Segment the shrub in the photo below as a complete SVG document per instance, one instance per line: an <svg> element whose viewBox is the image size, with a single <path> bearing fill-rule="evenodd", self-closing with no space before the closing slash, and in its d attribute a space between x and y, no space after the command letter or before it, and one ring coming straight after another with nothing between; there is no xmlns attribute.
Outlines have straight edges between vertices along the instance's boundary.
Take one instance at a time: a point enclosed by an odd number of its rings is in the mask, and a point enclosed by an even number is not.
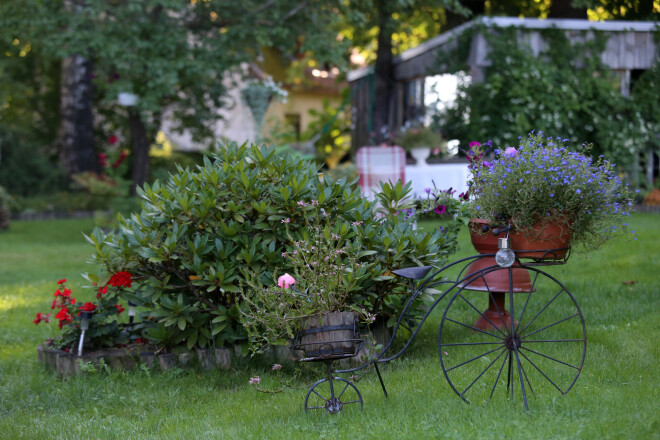
<svg viewBox="0 0 660 440"><path fill-rule="evenodd" d="M243 270L255 273L262 284L272 283L276 275L293 270L284 255L292 249L291 240L300 240L308 236L309 221L318 221L321 226L331 225L334 232L343 237L359 236L364 250L372 251L369 276L361 281L359 290L352 293L352 301L385 321L396 314L401 305L402 281L394 278L389 272L401 267L440 264L455 247L455 231L426 233L413 230L412 223L405 221L404 216L377 216L375 203L362 198L356 182L319 180L317 166L294 155L277 152L272 148L230 144L193 171L181 168L164 183L158 181L139 192L143 202L142 212L120 219L120 230L107 236L97 228L89 238L96 248L95 258L103 267L98 274L88 275L91 280L102 285L111 273L123 270L133 274L137 290L124 296L148 308L165 327L176 328L179 340L190 346L220 345L247 338L240 319L241 297L240 284L244 279ZM384 186L381 198L389 207L389 212L397 212L397 205L403 205L409 189L399 184Z"/></svg>
<svg viewBox="0 0 660 440"><path fill-rule="evenodd" d="M0 137L2 141L1 149L2 157L0 163L0 186L4 186L11 195L30 196L40 194L51 194L57 191L66 189L67 185L66 172L57 162L56 158L49 157L45 148L29 142L20 140L18 134L0 129Z"/></svg>

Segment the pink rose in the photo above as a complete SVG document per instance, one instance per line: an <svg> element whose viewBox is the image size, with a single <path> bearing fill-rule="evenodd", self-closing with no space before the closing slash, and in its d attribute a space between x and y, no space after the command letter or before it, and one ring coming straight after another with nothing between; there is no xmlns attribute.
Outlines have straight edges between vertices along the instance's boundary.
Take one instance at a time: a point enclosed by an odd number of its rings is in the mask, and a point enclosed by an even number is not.
<svg viewBox="0 0 660 440"><path fill-rule="evenodd" d="M285 274L279 277L278 280L278 286L285 289L288 289L291 285L295 283L296 281L292 276L287 273L285 273Z"/></svg>

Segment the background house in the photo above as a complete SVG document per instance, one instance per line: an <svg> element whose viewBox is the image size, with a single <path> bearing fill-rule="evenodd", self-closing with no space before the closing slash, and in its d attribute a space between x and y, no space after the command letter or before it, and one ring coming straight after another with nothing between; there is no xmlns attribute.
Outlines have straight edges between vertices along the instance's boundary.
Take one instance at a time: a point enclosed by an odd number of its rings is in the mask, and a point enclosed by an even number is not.
<svg viewBox="0 0 660 440"><path fill-rule="evenodd" d="M322 112L325 100L333 107L339 107L342 102L341 90L348 85L344 82L337 82L338 69L309 66L298 70L296 75L290 75L291 61L272 49L264 49L258 62L243 65L241 74L235 74L226 79L229 91L227 98L230 105L220 110L221 120L216 123L214 130L217 140L223 139L239 143L250 142L271 141L275 138L283 138L295 148L312 151L314 147L311 142L303 142L303 135L309 128L314 119L310 111ZM272 99L267 109L262 126L259 127L249 106L241 96L241 91L253 80L265 80L269 77L287 93L286 99ZM187 151L204 149L204 145L194 142L189 133L180 134L171 129L171 124L164 122L162 132L176 149Z"/></svg>

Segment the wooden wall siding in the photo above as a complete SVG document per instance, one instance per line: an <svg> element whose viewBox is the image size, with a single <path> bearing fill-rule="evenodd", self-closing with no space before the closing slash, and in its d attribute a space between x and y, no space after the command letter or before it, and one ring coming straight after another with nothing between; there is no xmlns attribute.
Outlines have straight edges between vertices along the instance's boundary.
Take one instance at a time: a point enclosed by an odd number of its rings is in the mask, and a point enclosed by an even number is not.
<svg viewBox="0 0 660 440"><path fill-rule="evenodd" d="M605 51L601 55L602 61L613 70L623 70L650 69L657 54L657 47L653 40L653 34L649 32L608 32L609 36ZM486 36L480 33L473 38L473 42L468 59L468 66L488 67L492 64L489 58L489 48ZM541 34L537 31L522 30L518 34L518 44L528 46L535 56L548 49L548 44L542 40ZM593 38L593 33L573 30L566 30L569 39L574 42L585 41L583 40Z"/></svg>
<svg viewBox="0 0 660 440"><path fill-rule="evenodd" d="M653 34L649 32L623 32L612 34L608 41L606 49L602 56L602 61L613 69L624 69L629 70L644 69L648 69L652 66L654 58L657 56L657 49L653 39Z"/></svg>

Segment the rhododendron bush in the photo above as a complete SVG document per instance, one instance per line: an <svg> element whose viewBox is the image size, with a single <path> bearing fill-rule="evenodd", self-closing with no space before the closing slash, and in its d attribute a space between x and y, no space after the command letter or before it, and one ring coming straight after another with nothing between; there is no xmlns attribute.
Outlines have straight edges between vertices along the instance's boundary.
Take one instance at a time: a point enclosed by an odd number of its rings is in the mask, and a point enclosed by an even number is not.
<svg viewBox="0 0 660 440"><path fill-rule="evenodd" d="M293 250L293 241L305 240L311 221L329 227L335 235L348 243L360 235L360 251L369 251L369 272L351 294L350 301L384 321L398 314L405 283L391 275L390 271L403 267L441 264L456 247L455 232L417 231L405 217L391 214L405 208L408 189L399 184L385 186L379 200L389 208L385 216L376 213L376 203L363 199L355 182L323 180L319 178L317 165L273 148L231 144L223 147L195 170L181 168L166 181L146 186L138 192L143 201L142 211L120 220L120 229L107 235L98 228L88 239L95 247L95 259L101 266L100 273L88 275L90 279L102 285L111 280L110 276L124 271L132 274L133 287L121 295L147 309L159 326L175 334L174 340L192 346L223 345L248 338L241 319L242 300L240 286L246 272L256 274L265 285L277 285L276 277L286 272L294 273L286 255Z"/></svg>

